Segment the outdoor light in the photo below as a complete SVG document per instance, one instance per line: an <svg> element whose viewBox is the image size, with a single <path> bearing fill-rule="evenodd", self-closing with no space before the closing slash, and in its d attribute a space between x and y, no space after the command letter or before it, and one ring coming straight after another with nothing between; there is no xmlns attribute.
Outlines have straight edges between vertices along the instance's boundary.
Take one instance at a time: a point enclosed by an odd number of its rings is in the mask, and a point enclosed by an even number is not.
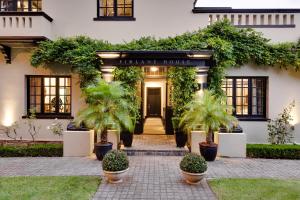
<svg viewBox="0 0 300 200"><path fill-rule="evenodd" d="M189 54L188 57L193 58L199 58L208 59L212 56L211 55L207 54Z"/></svg>
<svg viewBox="0 0 300 200"><path fill-rule="evenodd" d="M115 59L120 57L120 53L113 52L109 53L111 52L105 52L101 53L98 53L98 56L103 59Z"/></svg>
<svg viewBox="0 0 300 200"><path fill-rule="evenodd" d="M3 121L2 122L3 126L8 127L12 126L13 122L12 117L11 115L6 115Z"/></svg>
<svg viewBox="0 0 300 200"><path fill-rule="evenodd" d="M150 71L152 72L156 72L160 70L159 69L158 67L150 67Z"/></svg>

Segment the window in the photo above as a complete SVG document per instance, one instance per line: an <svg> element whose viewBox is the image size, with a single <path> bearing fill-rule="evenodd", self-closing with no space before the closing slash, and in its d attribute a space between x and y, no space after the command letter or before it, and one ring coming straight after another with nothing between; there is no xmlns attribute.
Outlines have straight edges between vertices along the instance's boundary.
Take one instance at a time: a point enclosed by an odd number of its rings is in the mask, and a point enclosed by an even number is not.
<svg viewBox="0 0 300 200"><path fill-rule="evenodd" d="M125 20L134 19L133 16L133 0L97 0L98 7L97 16L98 18L95 19L100 19L104 20L106 19Z"/></svg>
<svg viewBox="0 0 300 200"><path fill-rule="evenodd" d="M46 116L57 115L71 115L71 77L65 76L27 76L27 104L28 112L30 108L31 109L35 109L37 116L42 115Z"/></svg>
<svg viewBox="0 0 300 200"><path fill-rule="evenodd" d="M28 12L33 12L42 11L42 0L0 0L0 11L4 11L2 12L9 11Z"/></svg>
<svg viewBox="0 0 300 200"><path fill-rule="evenodd" d="M236 116L241 119L249 119L247 118L256 119L266 119L266 91L267 77L227 77L223 82L222 87L227 97L227 105L233 106L234 109L232 114Z"/></svg>

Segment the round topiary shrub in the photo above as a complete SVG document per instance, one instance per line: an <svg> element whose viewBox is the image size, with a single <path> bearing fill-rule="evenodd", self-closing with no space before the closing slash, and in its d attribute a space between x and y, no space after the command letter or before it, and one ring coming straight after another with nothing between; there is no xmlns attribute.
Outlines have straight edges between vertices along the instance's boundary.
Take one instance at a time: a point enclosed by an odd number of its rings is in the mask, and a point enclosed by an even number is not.
<svg viewBox="0 0 300 200"><path fill-rule="evenodd" d="M181 162L180 163L180 169L186 172L191 173L204 173L207 169L207 164L204 158L201 156L197 154L192 153L188 153L190 154L185 155Z"/></svg>
<svg viewBox="0 0 300 200"><path fill-rule="evenodd" d="M104 171L111 171L113 172L126 170L129 166L129 161L127 155L122 151L116 150L112 150L105 155L102 162L102 166Z"/></svg>

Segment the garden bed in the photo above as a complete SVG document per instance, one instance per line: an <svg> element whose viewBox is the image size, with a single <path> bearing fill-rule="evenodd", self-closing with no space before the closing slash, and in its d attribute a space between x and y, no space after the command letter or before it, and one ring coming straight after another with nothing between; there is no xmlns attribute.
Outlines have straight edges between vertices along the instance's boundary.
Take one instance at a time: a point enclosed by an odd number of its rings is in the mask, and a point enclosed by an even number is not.
<svg viewBox="0 0 300 200"><path fill-rule="evenodd" d="M36 142L28 141L0 141L0 157L62 157L63 155L63 146L62 142L50 142L40 141Z"/></svg>
<svg viewBox="0 0 300 200"><path fill-rule="evenodd" d="M247 157L252 158L258 158L277 159L300 159L300 145L279 145L261 144L247 144Z"/></svg>

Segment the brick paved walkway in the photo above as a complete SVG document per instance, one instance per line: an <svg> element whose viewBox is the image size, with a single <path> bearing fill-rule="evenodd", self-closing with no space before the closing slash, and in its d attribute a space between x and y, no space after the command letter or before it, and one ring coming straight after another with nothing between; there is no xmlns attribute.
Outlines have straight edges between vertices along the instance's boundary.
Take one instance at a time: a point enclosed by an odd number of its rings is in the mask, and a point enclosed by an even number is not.
<svg viewBox="0 0 300 200"><path fill-rule="evenodd" d="M181 175L178 167L181 157L139 156L130 157L130 169L123 183L118 185L110 185L104 180L95 196L95 199L215 199L213 194L206 183L206 181L202 181L201 185L193 186L189 186L182 181ZM102 175L101 164L93 158L4 158L0 158L0 176L60 176L83 175ZM232 178L268 178L291 179L300 179L300 161L284 160L248 159L230 159L222 158L209 164L207 178L219 178L223 177Z"/></svg>

